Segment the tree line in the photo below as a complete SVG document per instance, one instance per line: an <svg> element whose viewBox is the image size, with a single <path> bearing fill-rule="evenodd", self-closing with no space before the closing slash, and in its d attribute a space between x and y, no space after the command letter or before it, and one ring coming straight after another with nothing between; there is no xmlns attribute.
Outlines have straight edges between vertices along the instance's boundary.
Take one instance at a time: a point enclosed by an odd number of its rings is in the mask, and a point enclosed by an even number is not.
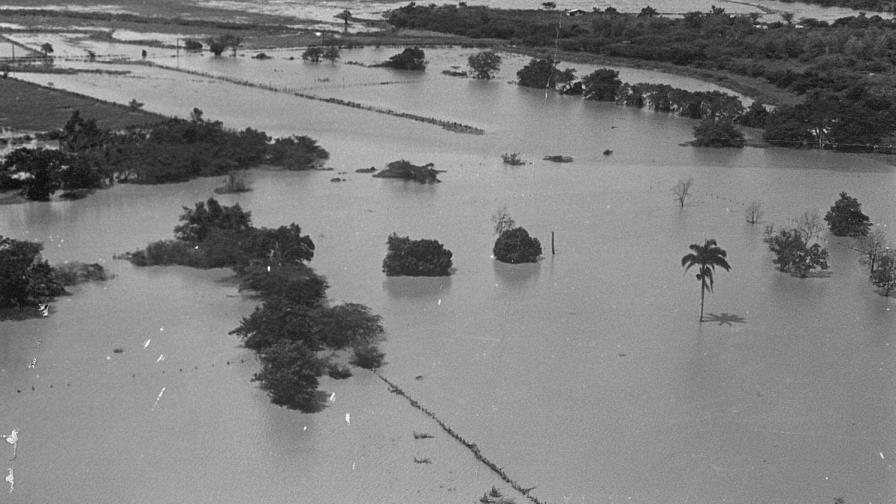
<svg viewBox="0 0 896 504"><path fill-rule="evenodd" d="M201 110L194 109L189 120L173 118L155 124L129 127L121 130L100 129L94 119L84 119L77 110L61 129L50 133L49 137L58 141L59 149L35 148L20 148L11 152L0 164L0 190L19 190L27 199L45 201L58 191L63 191L63 196L78 197L91 190L107 187L119 182L153 184L185 181L196 177L218 175L263 164L268 164L292 170L318 168L329 156L326 150L317 145L316 141L306 136L295 136L273 139L263 132L249 128L239 131L226 129L220 121L205 120Z"/></svg>
<svg viewBox="0 0 896 504"><path fill-rule="evenodd" d="M891 36L896 21L863 14L842 18L830 23L813 19L759 24L756 16L729 14L717 6L708 12L689 12L679 19L660 17L648 6L637 14L622 14L611 8L572 18L560 12L492 9L484 7L447 5L417 5L413 3L390 12L389 22L396 27L427 29L477 38L503 39L513 44L644 60L666 62L695 68L721 70L762 79L804 98L802 104L778 106L759 117L752 117L752 126L766 128L765 139L777 145L855 151L896 152L891 138L896 127L896 100L889 91L894 83L894 62L890 56L896 51L896 38Z"/></svg>

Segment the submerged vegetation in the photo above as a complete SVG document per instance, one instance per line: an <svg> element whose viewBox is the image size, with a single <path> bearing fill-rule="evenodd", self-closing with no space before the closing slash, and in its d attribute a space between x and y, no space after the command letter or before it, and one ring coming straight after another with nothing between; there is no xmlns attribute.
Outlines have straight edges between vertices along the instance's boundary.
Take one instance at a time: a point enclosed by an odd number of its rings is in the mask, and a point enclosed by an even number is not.
<svg viewBox="0 0 896 504"><path fill-rule="evenodd" d="M426 239L412 240L408 237L401 237L393 233L387 238L387 254L383 262L383 270L387 276L441 276L450 275L452 266L452 252L448 250L437 240Z"/></svg>
<svg viewBox="0 0 896 504"><path fill-rule="evenodd" d="M95 119L84 119L76 110L62 129L50 134L59 141L59 150L20 148L10 153L0 166L0 188L18 190L30 200L48 200L58 190L73 191L106 187L118 182L127 182L153 184L185 181L196 177L227 174L233 171L263 164L269 164L292 170L318 168L330 155L312 139L304 136L294 136L273 140L264 133L250 128L240 131L227 130L220 121L205 121L201 110L194 109L190 120L172 118L152 125L132 127L116 131L99 128Z"/></svg>
<svg viewBox="0 0 896 504"><path fill-rule="evenodd" d="M395 178L414 181L419 183L428 184L441 182L437 176L440 171L433 168L435 164L429 163L422 165L417 165L405 160L399 160L388 163L386 169L380 171L373 174L373 177L382 178Z"/></svg>
<svg viewBox="0 0 896 504"><path fill-rule="evenodd" d="M107 274L100 264L88 264L77 262L66 263L54 267L41 257L42 243L21 240L0 236L0 309L12 307L24 308L37 306L50 301L59 296L67 294L65 287L96 280L107 280Z"/></svg>
<svg viewBox="0 0 896 504"><path fill-rule="evenodd" d="M326 373L343 378L351 372L337 362L344 352L349 350L351 363L361 367L374 368L382 366L384 355L376 346L383 336L381 317L372 313L366 306L354 303L330 304L326 299L327 282L306 264L313 258L315 247L310 237L301 234L301 228L295 223L274 229L252 227L250 214L237 205L223 206L212 198L184 210L180 224L174 228L175 239L152 243L143 249L124 256L137 266L176 264L200 268L229 267L237 273L241 288L255 292L263 302L230 333L241 338L244 346L257 352L263 367L253 378L269 395L273 403L306 412L317 411L322 405L317 389L319 376Z"/></svg>

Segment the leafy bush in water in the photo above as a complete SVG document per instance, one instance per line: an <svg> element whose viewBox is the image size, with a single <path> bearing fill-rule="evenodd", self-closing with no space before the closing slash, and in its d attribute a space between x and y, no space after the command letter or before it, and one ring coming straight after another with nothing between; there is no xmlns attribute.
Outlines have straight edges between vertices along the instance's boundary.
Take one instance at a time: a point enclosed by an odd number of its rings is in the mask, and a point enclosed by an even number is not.
<svg viewBox="0 0 896 504"><path fill-rule="evenodd" d="M64 286L56 274L55 269L42 259L40 253L43 247L41 243L18 240L0 236L0 308L12 306L20 307L34 305L65 293Z"/></svg>
<svg viewBox="0 0 896 504"><path fill-rule="evenodd" d="M400 237L394 233L387 240L388 251L383 263L383 270L387 276L438 276L449 275L452 264L452 253L437 241L428 239L412 240L408 237Z"/></svg>
<svg viewBox="0 0 896 504"><path fill-rule="evenodd" d="M764 240L768 244L769 250L775 254L773 261L780 271L790 272L804 279L812 269L828 270L828 251L816 243L810 246L805 242L801 233L795 229L787 230L781 230L775 235L772 226L768 226Z"/></svg>
<svg viewBox="0 0 896 504"><path fill-rule="evenodd" d="M426 64L424 51L419 48L416 47L412 48L407 48L401 53L394 55L387 61L379 65L381 66L403 70L413 70L420 71L425 70Z"/></svg>
<svg viewBox="0 0 896 504"><path fill-rule="evenodd" d="M824 218L828 223L831 233L837 236L863 236L867 235L871 225L869 217L861 211L861 205L856 198L851 197L845 192L841 192L840 197L830 209Z"/></svg>
<svg viewBox="0 0 896 504"><path fill-rule="evenodd" d="M505 230L501 233L494 244L493 253L496 259L502 262L514 264L530 262L537 262L538 257L542 255L542 249L538 239L530 236L528 232L522 227L517 227L511 229Z"/></svg>

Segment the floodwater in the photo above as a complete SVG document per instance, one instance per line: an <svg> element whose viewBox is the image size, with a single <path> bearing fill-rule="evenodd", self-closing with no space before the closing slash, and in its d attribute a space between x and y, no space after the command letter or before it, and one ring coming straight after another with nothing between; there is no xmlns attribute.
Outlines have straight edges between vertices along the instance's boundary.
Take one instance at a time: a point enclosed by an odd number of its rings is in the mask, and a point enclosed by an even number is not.
<svg viewBox="0 0 896 504"><path fill-rule="evenodd" d="M341 97L482 127L485 136L455 134L430 125L162 69L136 67L131 75L33 75L28 78L123 103L135 98L151 110L185 117L194 106L231 127L253 126L275 135L309 134L330 151L332 172L250 171L253 192L220 197L227 205L238 201L261 227L298 222L318 245L312 266L328 278L332 300L364 303L383 316L387 335L384 374L472 443L543 502L823 503L841 496L851 503L896 501L896 300L875 293L848 240L824 237L832 257L829 277L798 279L776 271L761 239L761 227L744 223L743 209L751 200L762 202L766 222L782 224L811 208L824 213L842 190L858 198L872 221L889 230L896 224L896 172L878 161L844 154L773 149L713 150L679 146L690 139L694 121L516 87L505 82L525 60L510 57L499 80L477 82L438 75L442 65L463 65L468 51L426 51L439 65L420 77L386 69L239 58L181 60L174 63L212 73L228 73L263 84L313 88L315 95ZM364 371L343 382L323 379L320 388L336 398L322 413L306 415L277 408L249 381L258 364L228 333L255 304L238 293L227 271L134 267L111 256L169 236L183 207L211 196L220 179L153 187L118 186L83 200L0 207L0 235L43 241L49 261L101 261L117 276L108 282L80 287L56 302L48 318L0 322L0 432L19 428L15 491L3 502L473 502L491 485L510 490L432 422ZM456 273L447 279L386 278L380 270L390 232L442 241L454 254ZM510 266L492 260L491 215L502 205L545 246L546 256L539 264ZM710 322L698 324L699 283L680 267L680 257L708 237L728 251L732 272L717 271L715 292L706 299ZM441 184L426 186L356 174L354 170L403 158L444 170ZM670 186L693 176L695 193L683 210L673 203ZM518 152L531 164L510 168L499 161L503 152ZM540 160L546 154L572 155L575 163L558 165ZM343 53L343 59L376 60L379 52ZM433 433L435 440L414 440L413 431Z"/></svg>

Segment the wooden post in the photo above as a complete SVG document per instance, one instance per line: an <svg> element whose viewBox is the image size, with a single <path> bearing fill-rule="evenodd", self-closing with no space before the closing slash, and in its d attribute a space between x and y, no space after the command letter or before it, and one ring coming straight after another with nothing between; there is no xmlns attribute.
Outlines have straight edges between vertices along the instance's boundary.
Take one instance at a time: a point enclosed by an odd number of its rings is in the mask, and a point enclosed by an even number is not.
<svg viewBox="0 0 896 504"><path fill-rule="evenodd" d="M554 231L552 231L551 234L551 247L552 255L555 255L555 246Z"/></svg>

